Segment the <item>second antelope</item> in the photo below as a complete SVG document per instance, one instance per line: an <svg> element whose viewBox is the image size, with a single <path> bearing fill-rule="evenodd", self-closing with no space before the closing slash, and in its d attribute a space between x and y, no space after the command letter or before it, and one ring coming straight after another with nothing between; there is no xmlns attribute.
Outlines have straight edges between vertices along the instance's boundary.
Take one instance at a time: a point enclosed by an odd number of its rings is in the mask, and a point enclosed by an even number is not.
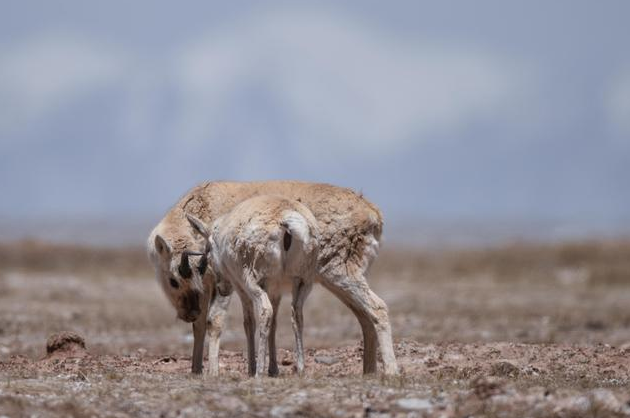
<svg viewBox="0 0 630 418"><path fill-rule="evenodd" d="M217 279L217 287L221 293L228 294L233 287L241 298L247 343L249 374L259 377L264 373L267 347L269 351L269 375L274 376L278 375L275 341L276 319L283 288L291 286L292 290L292 321L296 344L297 372L302 375L304 368L304 352L302 340L303 320L303 305L311 289L316 273L319 234L316 220L308 209L300 203L278 196L259 196L247 200L237 205L233 210L217 219L209 230L201 221L191 215L187 216L193 228L207 240L208 262Z"/></svg>

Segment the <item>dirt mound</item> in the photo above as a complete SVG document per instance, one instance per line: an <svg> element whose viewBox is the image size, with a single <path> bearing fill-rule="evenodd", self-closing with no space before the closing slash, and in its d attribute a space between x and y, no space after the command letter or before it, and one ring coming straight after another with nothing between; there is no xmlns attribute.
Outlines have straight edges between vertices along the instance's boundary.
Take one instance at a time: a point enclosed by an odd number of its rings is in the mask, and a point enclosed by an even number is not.
<svg viewBox="0 0 630 418"><path fill-rule="evenodd" d="M84 338L73 332L67 331L52 334L47 340L46 347L47 354L46 358L56 357L54 358L65 357L83 357L87 355L86 347Z"/></svg>

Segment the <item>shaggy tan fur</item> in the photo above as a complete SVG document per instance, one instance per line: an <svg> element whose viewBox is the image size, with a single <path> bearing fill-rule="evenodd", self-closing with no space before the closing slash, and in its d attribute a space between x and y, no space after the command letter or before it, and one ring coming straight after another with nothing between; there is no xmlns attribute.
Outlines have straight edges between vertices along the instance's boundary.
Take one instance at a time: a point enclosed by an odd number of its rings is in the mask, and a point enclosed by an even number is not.
<svg viewBox="0 0 630 418"><path fill-rule="evenodd" d="M371 263L376 256L382 231L382 216L378 208L359 194L349 189L324 184L289 181L272 181L268 182L205 182L194 188L181 198L152 232L148 241L149 255L156 268L157 276L172 303L176 306L179 294L168 286L169 277L177 277L177 261L184 250L203 250L204 238L194 233L185 215L192 214L209 226L220 216L232 210L239 203L256 195L276 195L300 202L310 210L317 221L320 234L320 243L317 264L318 273L325 279L321 281L324 286L338 297L355 313L363 330L364 342L364 373L376 372L376 346L381 349L385 373L392 374L397 372L386 305L369 289L365 277ZM193 356L193 372L201 372L201 357L206 326L204 317L208 315L209 334L213 335L210 342L210 374L218 373L218 363L214 356L218 354L218 337L225 312L221 308L229 303L214 291L214 277L206 272L202 285L198 283L199 278L194 276L186 290L204 288L201 318L194 322L195 345ZM167 254L160 254L156 249L156 240L158 236L168 243L171 251Z"/></svg>
<svg viewBox="0 0 630 418"><path fill-rule="evenodd" d="M210 231L197 220L191 220L191 226L199 230L201 235L208 235L209 261L220 290L222 280L228 280L241 299L248 347L249 374L258 377L262 376L269 346L269 375L274 376L278 374L275 339L276 320L283 289L292 288L292 322L296 345L297 370L300 375L304 370L304 355L302 338L303 322L303 306L317 275L317 255L319 247L319 233L316 219L304 205L296 201L273 195L261 195L243 201L232 210L215 221ZM256 339L253 332L257 327Z"/></svg>

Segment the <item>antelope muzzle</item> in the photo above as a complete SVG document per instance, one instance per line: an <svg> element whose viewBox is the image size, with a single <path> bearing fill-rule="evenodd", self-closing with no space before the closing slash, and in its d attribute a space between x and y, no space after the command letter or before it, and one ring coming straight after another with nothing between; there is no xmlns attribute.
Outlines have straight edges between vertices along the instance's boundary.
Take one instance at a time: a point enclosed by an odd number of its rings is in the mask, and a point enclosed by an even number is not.
<svg viewBox="0 0 630 418"><path fill-rule="evenodd" d="M179 318L186 322L193 322L197 319L201 312L200 305L200 292L192 290L186 292L181 296L179 305L178 314Z"/></svg>

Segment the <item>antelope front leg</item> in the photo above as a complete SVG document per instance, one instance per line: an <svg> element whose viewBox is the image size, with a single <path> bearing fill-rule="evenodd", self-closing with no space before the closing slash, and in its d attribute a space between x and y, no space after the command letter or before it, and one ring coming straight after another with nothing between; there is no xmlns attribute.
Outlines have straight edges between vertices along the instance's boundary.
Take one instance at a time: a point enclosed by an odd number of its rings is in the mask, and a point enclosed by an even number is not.
<svg viewBox="0 0 630 418"><path fill-rule="evenodd" d="M225 319L231 297L231 293L224 297L217 293L213 302L210 307L207 319L207 332L209 341L207 374L215 378L219 373L219 356L220 340L223 328L225 324Z"/></svg>
<svg viewBox="0 0 630 418"><path fill-rule="evenodd" d="M193 337L194 339L193 344L192 363L191 372L194 374L201 374L203 369L203 357L206 328L206 317L208 312L209 298L208 294L205 292L200 305L202 310L196 321L192 323L193 331Z"/></svg>
<svg viewBox="0 0 630 418"><path fill-rule="evenodd" d="M298 375L302 375L304 371L304 365L305 361L304 357L303 338L303 306L306 299L312 288L312 283L304 281L300 279L294 279L292 291L292 326L295 338L296 345L297 367Z"/></svg>
<svg viewBox="0 0 630 418"><path fill-rule="evenodd" d="M268 341L269 334L273 312L272 306L268 296L264 290L260 287L254 274L250 271L245 271L244 276L245 288L254 305L256 320L256 324L258 329L257 340L257 347L256 370L255 377L260 378L263 376L265 367Z"/></svg>
<svg viewBox="0 0 630 418"><path fill-rule="evenodd" d="M206 314L202 313L196 321L192 324L193 330L193 334L194 340L193 344L192 365L192 370L191 370L193 374L201 374L203 367L203 355L205 338L206 328Z"/></svg>
<svg viewBox="0 0 630 418"><path fill-rule="evenodd" d="M243 323L246 336L247 348L248 376L255 376L257 368L256 366L257 362L256 358L255 337L256 324L253 305L248 296L239 291L239 294L243 311Z"/></svg>

